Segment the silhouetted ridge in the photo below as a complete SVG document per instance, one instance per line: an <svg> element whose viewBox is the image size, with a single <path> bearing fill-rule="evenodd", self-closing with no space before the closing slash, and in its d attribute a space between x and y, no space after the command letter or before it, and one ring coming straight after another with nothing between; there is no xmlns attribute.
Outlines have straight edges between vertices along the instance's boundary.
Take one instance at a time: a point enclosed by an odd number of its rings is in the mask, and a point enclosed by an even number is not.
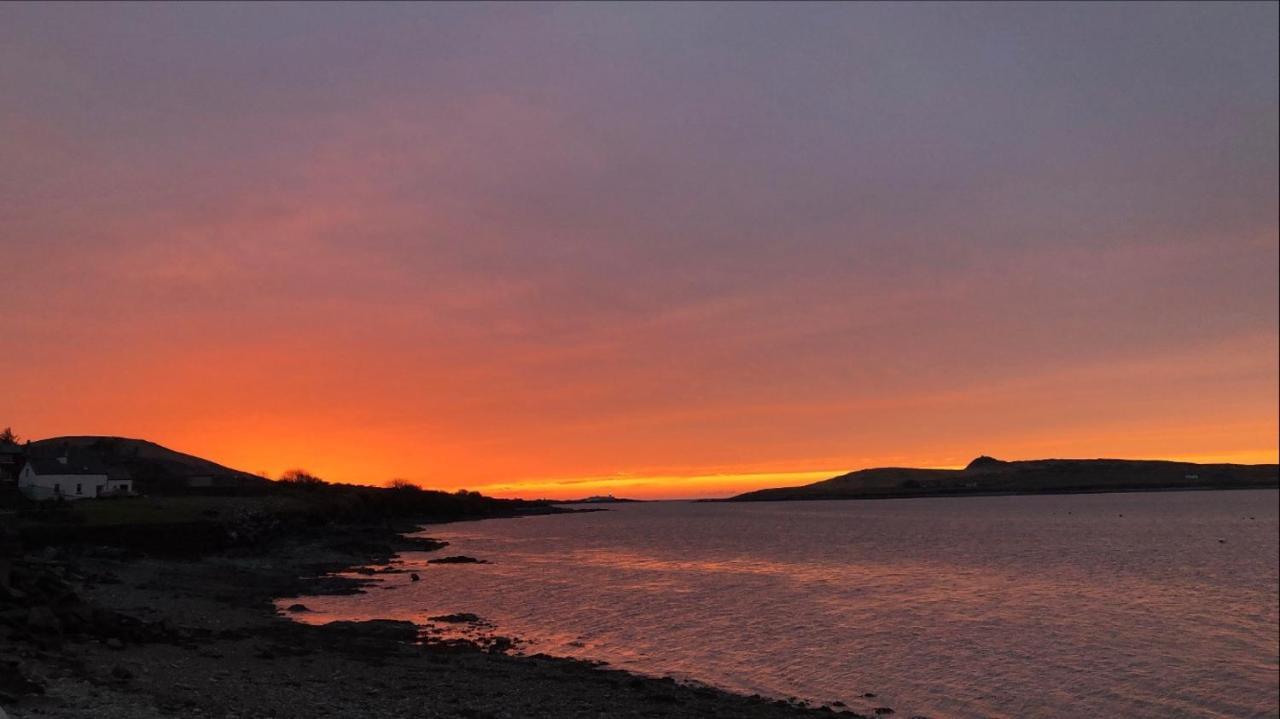
<svg viewBox="0 0 1280 719"><path fill-rule="evenodd" d="M1280 485L1280 468L1276 465L1203 464L1155 460L1081 459L1057 459L1004 461L982 454L963 469L921 469L889 467L859 470L808 485L758 490L733 497L730 501L759 501L896 498L957 495L1058 493L1210 489L1274 488Z"/></svg>
<svg viewBox="0 0 1280 719"><path fill-rule="evenodd" d="M63 436L34 441L29 444L28 451L32 458L54 457L70 453L90 457L108 467L127 471L134 480L134 490L143 493L179 493L197 489L246 489L266 486L269 482L265 478L228 467L200 457L176 451L147 440L112 436Z"/></svg>
<svg viewBox="0 0 1280 719"><path fill-rule="evenodd" d="M981 455L973 460L966 466L965 471L971 471L987 469L997 469L1010 463L985 455Z"/></svg>

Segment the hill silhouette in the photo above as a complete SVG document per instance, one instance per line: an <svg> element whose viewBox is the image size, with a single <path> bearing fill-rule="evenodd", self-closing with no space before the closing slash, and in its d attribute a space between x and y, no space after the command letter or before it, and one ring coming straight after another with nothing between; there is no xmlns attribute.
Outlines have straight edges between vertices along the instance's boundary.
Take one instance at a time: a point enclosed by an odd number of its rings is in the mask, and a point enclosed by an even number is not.
<svg viewBox="0 0 1280 719"><path fill-rule="evenodd" d="M30 442L27 450L35 457L55 456L67 451L90 455L108 467L127 470L134 482L135 489L144 492L172 492L198 487L223 488L246 488L262 486L269 480L260 476L228 467L206 459L174 450L147 440L110 436L79 435L54 437Z"/></svg>
<svg viewBox="0 0 1280 719"><path fill-rule="evenodd" d="M859 499L973 494L1015 494L1162 490L1173 489L1218 489L1280 487L1280 465L1203 464L1155 460L1084 459L1056 459L1004 461L983 455L973 460L963 469L877 468L859 470L803 486L757 490L732 497L727 501L762 501L832 499Z"/></svg>

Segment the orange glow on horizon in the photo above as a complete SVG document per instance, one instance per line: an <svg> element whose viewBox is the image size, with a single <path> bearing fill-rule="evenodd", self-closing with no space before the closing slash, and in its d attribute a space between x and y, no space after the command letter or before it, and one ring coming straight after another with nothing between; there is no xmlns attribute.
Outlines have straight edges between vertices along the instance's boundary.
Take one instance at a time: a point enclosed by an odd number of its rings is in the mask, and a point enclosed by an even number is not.
<svg viewBox="0 0 1280 719"><path fill-rule="evenodd" d="M1008 459L1115 457L1209 462L1276 463L1276 408L1251 388L1261 386L1275 394L1274 360L1264 354L1271 339L1263 337L1150 361L1040 370L1037 374L993 381L967 390L794 404L725 397L720 407L681 408L658 403L633 403L625 416L574 397L595 385L580 374L566 381L563 394L506 395L502 402L478 402L471 387L443 382L406 391L405 378L417 376L410 368L386 367L387 373L361 375L346 357L313 358L291 369L291 358L306 350L246 351L232 348L190 359L157 353L146 372L130 372L143 357L102 366L67 395L50 395L41 388L55 382L56 364L40 382L18 385L9 397L23 412L3 418L22 435L111 434L143 438L238 469L275 477L288 468L302 467L330 481L381 486L394 478L449 491L465 488L500 496L564 499L604 493L645 499L719 497L765 487L803 484L861 468L881 466L959 467L981 453ZM420 401L435 415L424 421L410 405ZM66 420L70 414L99 419L83 424ZM536 408L556 413L554 426ZM831 450L858 447L857 454ZM440 366L442 376L459 376Z"/></svg>
<svg viewBox="0 0 1280 719"><path fill-rule="evenodd" d="M878 466L961 466L980 453L1007 459L1108 457L1276 462L1280 432L1280 310L1274 4L1133 8L1063 34L1028 10L992 24L988 7L830 5L821 23L761 6L655 5L612 14L593 6L388 5L353 24L350 7L192 4L149 7L0 3L0 189L0 423L29 438L88 433L142 438L252 473L304 468L329 481L379 485L398 477L425 487L528 497L716 497Z"/></svg>

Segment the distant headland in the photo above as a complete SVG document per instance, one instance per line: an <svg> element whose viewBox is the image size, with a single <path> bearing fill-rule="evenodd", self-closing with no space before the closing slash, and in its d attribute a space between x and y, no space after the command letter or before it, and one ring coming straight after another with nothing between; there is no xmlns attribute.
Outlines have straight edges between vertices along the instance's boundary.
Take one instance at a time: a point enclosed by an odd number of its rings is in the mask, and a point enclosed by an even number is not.
<svg viewBox="0 0 1280 719"><path fill-rule="evenodd" d="M645 501L637 499L616 497L611 494L590 496L579 499L559 500L541 500L557 504L598 504L621 503L631 503Z"/></svg>
<svg viewBox="0 0 1280 719"><path fill-rule="evenodd" d="M762 501L895 498L970 495L1120 492L1174 490L1269 488L1280 487L1280 465L1203 464L1155 460L1083 459L1055 459L1004 461L983 455L975 459L962 469L934 469L890 467L859 470L807 485L757 490L732 497L723 501Z"/></svg>

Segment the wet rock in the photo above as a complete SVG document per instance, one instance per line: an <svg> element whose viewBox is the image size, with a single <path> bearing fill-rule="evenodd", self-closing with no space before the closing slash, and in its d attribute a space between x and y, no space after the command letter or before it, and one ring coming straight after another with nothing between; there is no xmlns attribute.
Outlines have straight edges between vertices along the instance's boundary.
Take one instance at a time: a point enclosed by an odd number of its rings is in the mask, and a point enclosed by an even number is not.
<svg viewBox="0 0 1280 719"><path fill-rule="evenodd" d="M414 582L416 582L420 581L420 576L416 573L411 573L410 576L410 580Z"/></svg>
<svg viewBox="0 0 1280 719"><path fill-rule="evenodd" d="M112 678L121 681L129 681L134 677L133 672L121 665L115 665L111 671Z"/></svg>
<svg viewBox="0 0 1280 719"><path fill-rule="evenodd" d="M124 650L124 645L120 639L113 637L106 639L105 646L114 650Z"/></svg>
<svg viewBox="0 0 1280 719"><path fill-rule="evenodd" d="M873 714L880 716L886 715L890 715L895 713L893 709L888 707L877 707L873 709Z"/></svg>
<svg viewBox="0 0 1280 719"><path fill-rule="evenodd" d="M306 605L299 603L294 604L290 605L286 608L286 611L294 613L310 612L311 611Z"/></svg>
<svg viewBox="0 0 1280 719"><path fill-rule="evenodd" d="M387 641L413 641L417 638L418 630L415 624L406 621L388 620L378 620L361 621L341 621L333 622L323 625L324 630L332 636L340 636L346 638L357 637Z"/></svg>
<svg viewBox="0 0 1280 719"><path fill-rule="evenodd" d="M401 548L410 551L436 551L449 545L449 543L445 541L422 537L402 537L397 541Z"/></svg>
<svg viewBox="0 0 1280 719"><path fill-rule="evenodd" d="M495 636L490 641L488 645L488 650L492 653L505 653L516 647L516 641L509 637Z"/></svg>
<svg viewBox="0 0 1280 719"><path fill-rule="evenodd" d="M370 584L372 580L359 579L343 576L319 576L308 578L300 582L294 594L347 596L365 593L364 587Z"/></svg>
<svg viewBox="0 0 1280 719"><path fill-rule="evenodd" d="M479 623L483 620L477 614L462 612L451 614L427 617L429 620L434 621L448 623Z"/></svg>
<svg viewBox="0 0 1280 719"><path fill-rule="evenodd" d="M487 561L463 555L449 556L428 560L428 564L487 564Z"/></svg>

